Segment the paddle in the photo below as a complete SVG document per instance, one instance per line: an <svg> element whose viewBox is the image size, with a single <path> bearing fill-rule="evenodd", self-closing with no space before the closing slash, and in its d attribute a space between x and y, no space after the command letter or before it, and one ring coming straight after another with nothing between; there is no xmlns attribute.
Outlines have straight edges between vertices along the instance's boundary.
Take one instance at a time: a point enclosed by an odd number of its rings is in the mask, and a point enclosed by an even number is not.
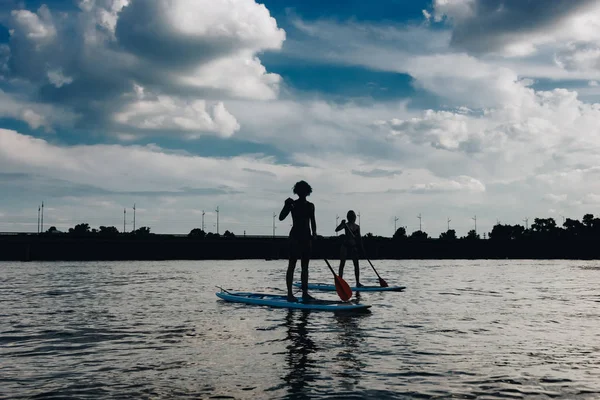
<svg viewBox="0 0 600 400"><path fill-rule="evenodd" d="M336 291L339 297L344 301L348 301L352 296L352 291L350 287L346 281L342 278L337 275L336 274L327 259L324 259L327 265L334 276L335 285Z"/></svg>
<svg viewBox="0 0 600 400"><path fill-rule="evenodd" d="M380 286L383 287L387 287L389 286L386 281L382 278L380 276L376 270L372 263L366 256L366 254L365 253L365 257L372 268L376 274L378 278ZM345 222L345 226L347 230L353 238L355 237L353 233L349 228Z"/></svg>

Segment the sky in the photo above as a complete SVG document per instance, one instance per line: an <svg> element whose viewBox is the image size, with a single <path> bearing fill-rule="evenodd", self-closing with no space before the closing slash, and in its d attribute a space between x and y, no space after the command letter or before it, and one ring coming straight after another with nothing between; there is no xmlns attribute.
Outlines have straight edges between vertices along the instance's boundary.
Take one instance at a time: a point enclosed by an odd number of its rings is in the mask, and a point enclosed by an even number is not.
<svg viewBox="0 0 600 400"><path fill-rule="evenodd" d="M66 229L84 221L94 228L104 225L131 230L136 205L136 227L147 226L155 233L186 233L201 226L204 212L205 231L216 232L217 206L220 233L229 230L238 235L272 234L274 219L298 179L311 183L319 235L329 236L350 208L360 214L361 232L391 237L395 227L405 226L409 234L420 227L434 238L450 226L461 237L476 226L479 234L489 233L496 223L530 225L535 217L577 218L597 211L600 197L600 2L587 0L383 0L365 1L267 0L0 0L0 232L37 232L39 206L44 201L44 228ZM276 235L288 235L290 220L275 221Z"/></svg>

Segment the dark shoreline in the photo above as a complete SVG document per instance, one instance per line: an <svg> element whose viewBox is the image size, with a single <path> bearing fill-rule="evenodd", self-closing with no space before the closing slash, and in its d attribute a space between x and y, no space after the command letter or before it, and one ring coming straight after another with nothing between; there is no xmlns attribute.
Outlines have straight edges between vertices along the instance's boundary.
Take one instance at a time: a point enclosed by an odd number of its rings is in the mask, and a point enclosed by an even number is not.
<svg viewBox="0 0 600 400"><path fill-rule="evenodd" d="M92 261L125 260L223 260L246 259L288 259L288 240L283 237L245 237L202 239L171 235L151 235L142 237L130 235L110 237L59 235L16 235L12 236L0 236L0 261ZM598 239L575 239L483 240L446 240L436 239L414 240L409 239L395 240L390 238L375 237L364 239L367 256L372 259L578 259L585 260L600 259L600 248ZM329 237L315 241L312 259L328 258L339 259L340 237Z"/></svg>

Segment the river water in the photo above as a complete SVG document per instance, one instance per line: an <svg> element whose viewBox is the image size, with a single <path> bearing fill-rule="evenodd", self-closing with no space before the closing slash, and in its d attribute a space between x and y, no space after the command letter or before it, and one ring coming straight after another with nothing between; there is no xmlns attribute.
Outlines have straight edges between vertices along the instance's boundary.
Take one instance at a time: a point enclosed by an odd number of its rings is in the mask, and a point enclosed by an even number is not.
<svg viewBox="0 0 600 400"><path fill-rule="evenodd" d="M235 290L284 293L285 261L252 261L39 263L0 263L0 398L155 398L301 399L305 398L384 399L410 398L519 399L600 399L600 263L581 261L422 261L375 261L379 274L390 283L408 286L402 293L362 293L359 301L373 305L368 315L337 315L325 312L303 312L226 303L215 297L216 285ZM310 281L333 282L332 275L321 260L312 261ZM377 282L369 265L362 266L363 282ZM312 293L321 298L336 299L335 293ZM346 280L353 286L353 272L347 266Z"/></svg>

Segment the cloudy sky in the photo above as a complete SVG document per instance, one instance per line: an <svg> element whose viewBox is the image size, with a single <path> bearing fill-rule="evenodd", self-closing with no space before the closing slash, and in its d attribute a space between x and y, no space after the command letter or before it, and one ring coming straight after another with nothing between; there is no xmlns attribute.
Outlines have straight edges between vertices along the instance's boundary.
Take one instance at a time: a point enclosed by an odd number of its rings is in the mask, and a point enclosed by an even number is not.
<svg viewBox="0 0 600 400"><path fill-rule="evenodd" d="M597 211L600 197L600 2L584 0L378 0L367 2L360 0L0 0L0 231L36 231L38 204L45 202L45 225L66 229L79 222L123 228L123 208L130 230L135 202L137 224L158 233L185 233L200 225L204 209L206 230L215 232L216 206L220 208L220 232L228 229L237 234L271 234L273 218L297 180L306 179L312 186L319 234L333 235L337 215L343 217L349 208L361 213L362 231L391 236L395 219L410 232L418 229L420 213L424 230L436 238L449 224L461 236L473 228L476 215L478 233L489 232L496 222L516 224L535 217L574 218ZM277 234L288 234L290 223L277 221Z"/></svg>

